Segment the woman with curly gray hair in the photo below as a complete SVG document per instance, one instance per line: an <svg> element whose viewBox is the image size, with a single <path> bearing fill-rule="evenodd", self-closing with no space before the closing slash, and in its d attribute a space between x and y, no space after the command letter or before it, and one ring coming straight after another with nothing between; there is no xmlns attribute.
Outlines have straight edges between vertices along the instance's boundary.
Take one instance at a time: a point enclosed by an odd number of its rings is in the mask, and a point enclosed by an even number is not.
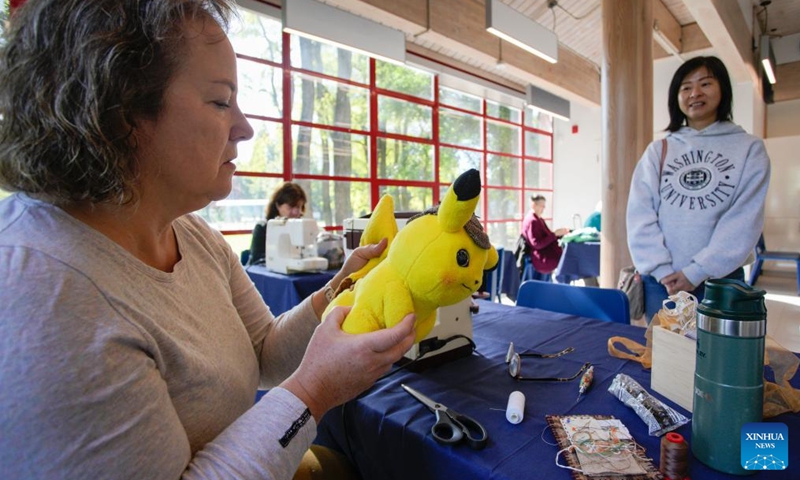
<svg viewBox="0 0 800 480"><path fill-rule="evenodd" d="M277 319L271 314L223 237L192 212L230 193L238 144L254 134L237 103L236 57L224 31L232 7L229 0L29 0L14 16L0 58L0 187L15 193L0 203L0 325L0 470L5 478L291 478L316 434L316 423L326 411L365 390L409 349L413 340L413 315L393 329L352 336L340 331L346 310L336 310L320 325L320 316L328 303L327 289L320 290ZM330 288L384 250L385 243L359 248L332 281ZM271 389L257 404L252 404L258 385Z"/></svg>

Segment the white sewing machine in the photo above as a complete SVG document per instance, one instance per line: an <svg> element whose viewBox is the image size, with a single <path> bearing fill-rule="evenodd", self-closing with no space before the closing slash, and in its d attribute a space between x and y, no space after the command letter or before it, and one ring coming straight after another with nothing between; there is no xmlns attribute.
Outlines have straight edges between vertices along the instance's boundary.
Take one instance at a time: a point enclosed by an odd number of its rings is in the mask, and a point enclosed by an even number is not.
<svg viewBox="0 0 800 480"><path fill-rule="evenodd" d="M328 260L317 255L317 236L320 231L316 221L311 218L292 218L279 217L268 221L266 240L266 269L280 273L315 271L322 271L328 269Z"/></svg>
<svg viewBox="0 0 800 480"><path fill-rule="evenodd" d="M461 357L470 355L472 351L471 341L472 337L472 300L471 296L453 305L438 308L436 322L430 333L419 343L412 346L406 353L399 363L407 363L417 357L420 351L424 352L440 340L444 340L456 335L462 335L470 339L458 338L448 343L440 349L427 353L418 361L408 367L411 371L417 371ZM345 253L348 257L359 244L361 236L368 220L367 216L360 218L349 218L344 220ZM402 229L410 217L418 212L395 212L398 229Z"/></svg>
<svg viewBox="0 0 800 480"><path fill-rule="evenodd" d="M405 363L415 359L421 351L426 354L414 364L409 366L409 370L417 371L458 358L471 355L472 351L472 296L452 305L438 308L436 322L430 333L419 343L412 346L404 355L399 363ZM439 341L443 341L454 336L462 336L467 338L455 338L439 349L425 353L430 348Z"/></svg>

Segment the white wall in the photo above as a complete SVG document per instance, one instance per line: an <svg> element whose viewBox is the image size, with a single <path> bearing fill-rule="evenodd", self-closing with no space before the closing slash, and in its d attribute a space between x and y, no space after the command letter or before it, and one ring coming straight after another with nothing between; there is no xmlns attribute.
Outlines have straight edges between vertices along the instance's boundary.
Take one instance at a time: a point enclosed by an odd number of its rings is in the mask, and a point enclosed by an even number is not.
<svg viewBox="0 0 800 480"><path fill-rule="evenodd" d="M771 138L787 136L800 136L800 99L780 102L767 106L767 138Z"/></svg>
<svg viewBox="0 0 800 480"><path fill-rule="evenodd" d="M577 213L581 218L580 228L601 199L601 112L600 108L592 108L571 102L571 118L569 122L554 120L554 194L552 212L553 220L550 225L553 229L563 227L574 228L573 217ZM578 133L572 134L572 125L578 126Z"/></svg>
<svg viewBox="0 0 800 480"><path fill-rule="evenodd" d="M770 183L765 210L765 220L764 235L767 249L800 252L800 166L797 161L800 150L800 135L771 138L765 139L765 145L771 160L771 172ZM766 262L765 269L795 269L795 263L784 264L773 262Z"/></svg>
<svg viewBox="0 0 800 480"><path fill-rule="evenodd" d="M777 103L767 106L767 136L765 143L771 162L771 179L765 209L765 223L764 234L767 247L772 250L800 251L800 166L797 161L800 155L800 99ZM794 271L795 265L791 263L767 262L765 268L770 269Z"/></svg>
<svg viewBox="0 0 800 480"><path fill-rule="evenodd" d="M653 108L654 120L653 124L654 132L654 139L663 138L666 134L665 130L669 123L669 113L667 104L668 100L668 90L673 75L683 62L674 56L665 58L654 61L653 76Z"/></svg>

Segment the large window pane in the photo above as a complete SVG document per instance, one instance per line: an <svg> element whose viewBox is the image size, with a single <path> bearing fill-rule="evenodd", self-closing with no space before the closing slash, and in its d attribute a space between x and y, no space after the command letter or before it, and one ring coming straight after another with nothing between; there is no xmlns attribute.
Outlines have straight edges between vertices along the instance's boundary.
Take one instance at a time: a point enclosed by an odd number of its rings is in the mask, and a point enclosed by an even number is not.
<svg viewBox="0 0 800 480"><path fill-rule="evenodd" d="M521 122L521 112L518 108L511 107L487 100L487 109L486 114L488 116L516 123Z"/></svg>
<svg viewBox="0 0 800 480"><path fill-rule="evenodd" d="M434 177L433 164L433 145L382 138L378 138L378 177L386 179L399 180L432 181Z"/></svg>
<svg viewBox="0 0 800 480"><path fill-rule="evenodd" d="M248 233L247 234L227 235L226 234L225 239L229 244L234 252L241 254L242 250L249 250L251 244L252 238L252 234Z"/></svg>
<svg viewBox="0 0 800 480"><path fill-rule="evenodd" d="M478 149L482 147L482 121L480 117L445 108L441 108L439 112L439 137L440 143L450 144L474 148Z"/></svg>
<svg viewBox="0 0 800 480"><path fill-rule="evenodd" d="M239 14L232 17L228 35L233 46L235 52L246 55L271 61L280 64L282 60L282 26L280 21L251 11L243 8L238 8Z"/></svg>
<svg viewBox="0 0 800 480"><path fill-rule="evenodd" d="M393 197L395 211L423 211L433 205L433 195L432 188L403 186L381 186L379 189L380 195L389 194Z"/></svg>
<svg viewBox="0 0 800 480"><path fill-rule="evenodd" d="M521 223L517 220L512 221L496 222L489 223L488 228L488 233L492 243L496 246L502 247L506 249L506 254L513 254L516 247L516 242L521 232L520 233ZM504 275L514 274L511 272L504 272Z"/></svg>
<svg viewBox="0 0 800 480"><path fill-rule="evenodd" d="M552 136L530 131L525 131L525 156L533 156L549 160L552 156L552 150L551 146Z"/></svg>
<svg viewBox="0 0 800 480"><path fill-rule="evenodd" d="M230 195L225 199L212 202L203 209L197 212L201 216L213 227L219 230L251 230L256 223L265 217L264 209L272 193L283 180L276 178L251 177L233 176L233 188Z"/></svg>
<svg viewBox="0 0 800 480"><path fill-rule="evenodd" d="M363 88L301 74L293 74L292 119L325 125L330 125L364 131L368 130L368 90Z"/></svg>
<svg viewBox="0 0 800 480"><path fill-rule="evenodd" d="M355 82L364 84L368 83L368 74L369 56L357 53L328 44L293 35L291 35L291 63L293 67L300 68Z"/></svg>
<svg viewBox="0 0 800 480"><path fill-rule="evenodd" d="M238 105L244 113L277 118L282 117L282 69L252 61L239 58L237 62L239 91L237 97Z"/></svg>
<svg viewBox="0 0 800 480"><path fill-rule="evenodd" d="M309 202L309 214L319 222L321 227L343 225L344 219L362 216L371 212L370 187L369 182L356 182L325 180L296 180L306 191Z"/></svg>
<svg viewBox="0 0 800 480"><path fill-rule="evenodd" d="M517 190L500 189L488 187L484 190L488 201L488 218L494 220L508 219L521 220L522 214L519 191Z"/></svg>
<svg viewBox="0 0 800 480"><path fill-rule="evenodd" d="M546 189L552 189L552 163L529 160L524 160L525 174L525 188Z"/></svg>
<svg viewBox="0 0 800 480"><path fill-rule="evenodd" d="M478 97L451 89L446 87L439 87L439 102L442 104L459 108L477 113L481 113L482 104L482 100Z"/></svg>
<svg viewBox="0 0 800 480"><path fill-rule="evenodd" d="M487 179L486 183L489 185L511 187L521 187L520 172L520 163L521 159L517 158L497 155L488 155L487 160Z"/></svg>
<svg viewBox="0 0 800 480"><path fill-rule="evenodd" d="M513 154L520 154L520 127L489 121L487 124L487 150L494 152L499 152Z"/></svg>
<svg viewBox="0 0 800 480"><path fill-rule="evenodd" d="M378 114L379 130L384 132L419 137L428 139L432 138L432 111L431 107L417 104L385 96L378 96Z"/></svg>
<svg viewBox="0 0 800 480"><path fill-rule="evenodd" d="M276 122L247 119L254 130L254 135L252 139L238 144L238 157L236 163L238 172L283 173L283 133L282 123Z"/></svg>
<svg viewBox="0 0 800 480"><path fill-rule="evenodd" d="M392 193L398 210L421 210L431 205L437 188L442 194L459 175L472 167L482 172L484 191L475 213L486 214L487 229L493 243L513 249L531 195L542 193L552 200L553 184L552 142L553 120L550 115L530 108L519 109L514 102L500 103L444 86L434 93L435 75L410 67L391 64L324 43L282 33L280 21L242 9L240 17L233 19L229 35L239 57L239 100L255 132L253 139L240 144L233 192L229 198L211 204L200 212L222 230L249 230L263 215L263 208L274 188L287 177L301 184L309 196L308 213L323 226L341 226L345 218L367 214L377 199L371 197L376 177L380 194ZM291 110L283 111L284 77L282 49L285 37L290 48ZM292 121L291 145L283 136L284 116ZM433 131L433 106L420 104L437 99L438 131ZM375 88L384 93L370 92L370 65L374 65ZM245 248L249 246L249 235L230 236ZM292 162L284 172L284 151L291 147ZM417 183L413 186L384 185L387 180ZM424 143L438 140L438 177L433 145ZM377 95L377 111L370 112L371 95ZM332 177L326 180L301 178L297 176ZM550 201L544 215L552 218ZM406 142L389 136L415 139ZM378 172L370 172L373 160ZM371 131L370 125L378 125L377 131ZM264 174L275 175L271 178L258 177Z"/></svg>
<svg viewBox="0 0 800 480"><path fill-rule="evenodd" d="M441 181L450 183L456 179L460 174L472 168L480 170L483 154L480 152L444 147L440 147L440 171L439 173Z"/></svg>
<svg viewBox="0 0 800 480"><path fill-rule="evenodd" d="M295 145L295 154L293 160L293 173L360 178L369 178L368 138L363 135L299 126L293 126L292 131L293 145Z"/></svg>
<svg viewBox="0 0 800 480"><path fill-rule="evenodd" d="M525 112L525 125L548 132L553 132L553 118L548 114L537 109L528 108Z"/></svg>
<svg viewBox="0 0 800 480"><path fill-rule="evenodd" d="M376 87L406 94L428 100L433 100L433 75L407 66L397 65L379 60L376 60Z"/></svg>

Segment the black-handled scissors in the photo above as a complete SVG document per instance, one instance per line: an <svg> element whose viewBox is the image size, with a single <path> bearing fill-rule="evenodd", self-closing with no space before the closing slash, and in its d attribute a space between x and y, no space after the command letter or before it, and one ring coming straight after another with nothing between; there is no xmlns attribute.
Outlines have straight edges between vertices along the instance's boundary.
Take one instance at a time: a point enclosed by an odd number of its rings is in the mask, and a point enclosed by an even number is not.
<svg viewBox="0 0 800 480"><path fill-rule="evenodd" d="M446 444L455 444L464 439L471 448L479 450L485 447L488 439L487 431L479 422L466 415L460 414L433 400L416 390L401 383L402 388L430 409L436 415L436 421L431 429L432 435L436 441Z"/></svg>

